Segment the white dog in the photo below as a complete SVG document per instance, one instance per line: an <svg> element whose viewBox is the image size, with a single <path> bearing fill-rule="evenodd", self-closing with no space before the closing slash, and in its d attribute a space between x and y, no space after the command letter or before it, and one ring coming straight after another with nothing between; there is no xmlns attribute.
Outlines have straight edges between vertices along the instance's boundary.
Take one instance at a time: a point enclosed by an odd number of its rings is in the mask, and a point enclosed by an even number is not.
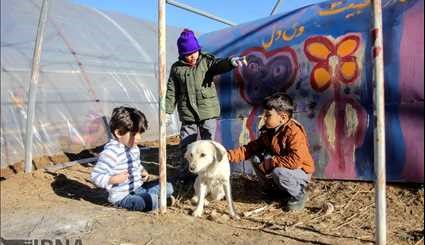
<svg viewBox="0 0 425 245"><path fill-rule="evenodd" d="M208 201L204 199L209 194L212 200L220 200L225 196L228 204L230 216L235 219L239 218L235 212L235 210L231 194L230 177L230 165L225 148L220 144L211 140L199 140L189 145L185 154L185 158L189 161L189 171L198 175L195 181L194 187L195 191L195 196L191 199L198 204L193 212L193 216L198 217L202 216L204 205Z"/></svg>

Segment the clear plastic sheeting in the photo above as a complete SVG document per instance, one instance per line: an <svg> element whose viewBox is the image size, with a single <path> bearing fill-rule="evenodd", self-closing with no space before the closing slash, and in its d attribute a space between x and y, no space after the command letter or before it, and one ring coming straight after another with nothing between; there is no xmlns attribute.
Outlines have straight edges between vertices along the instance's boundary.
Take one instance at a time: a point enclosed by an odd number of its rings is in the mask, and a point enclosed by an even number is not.
<svg viewBox="0 0 425 245"><path fill-rule="evenodd" d="M64 1L49 1L48 17L42 50L40 66L40 74L36 98L34 129L33 157L52 155L64 152L77 153L85 149L90 149L104 144L108 139L107 123L113 108L123 105L135 107L144 112L149 121L149 129L144 135L144 140L150 141L158 139L158 123L157 35L156 24L126 16L102 11ZM28 92L35 39L42 0L1 0L1 168L24 159L24 146ZM167 27L167 69L177 59L176 41L181 29ZM177 119L167 130L169 135L178 133Z"/></svg>

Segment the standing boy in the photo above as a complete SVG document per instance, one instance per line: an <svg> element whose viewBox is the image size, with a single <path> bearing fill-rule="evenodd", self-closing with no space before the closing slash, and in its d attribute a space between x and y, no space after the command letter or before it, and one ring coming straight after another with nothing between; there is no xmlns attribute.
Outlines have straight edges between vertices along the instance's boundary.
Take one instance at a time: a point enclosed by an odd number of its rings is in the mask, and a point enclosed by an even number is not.
<svg viewBox="0 0 425 245"><path fill-rule="evenodd" d="M179 60L172 65L167 86L166 99L166 105L167 121L169 121L173 112L177 108L182 125L180 131L180 136L181 140L180 147L181 154L180 158L182 162L180 168L179 179L190 182L194 180L194 176L187 170L187 164L183 157L183 155L188 145L196 140L199 133L201 139L210 139L214 140L216 131L217 119L220 115L220 106L215 85L212 80L215 75L227 72L234 68L246 63L244 57L235 57L224 59L218 59L210 54L200 52L201 48L192 30L184 29L177 41L179 56Z"/></svg>

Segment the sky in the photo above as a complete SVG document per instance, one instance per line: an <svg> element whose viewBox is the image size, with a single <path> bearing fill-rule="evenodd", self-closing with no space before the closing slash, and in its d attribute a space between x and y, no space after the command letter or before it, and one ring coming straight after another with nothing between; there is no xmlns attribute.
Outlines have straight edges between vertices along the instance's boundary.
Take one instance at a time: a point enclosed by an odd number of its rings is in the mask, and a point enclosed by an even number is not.
<svg viewBox="0 0 425 245"><path fill-rule="evenodd" d="M237 24L241 24L247 22L269 16L276 2L276 0L181 0L177 0L177 2L191 6ZM73 2L103 10L116 12L142 19L157 22L157 0L72 0ZM228 27L227 25L176 7L172 5L167 4L166 11L167 25L191 29L201 33L206 33L222 29ZM303 6L320 2L324 0L281 0L278 8L275 13L288 12Z"/></svg>

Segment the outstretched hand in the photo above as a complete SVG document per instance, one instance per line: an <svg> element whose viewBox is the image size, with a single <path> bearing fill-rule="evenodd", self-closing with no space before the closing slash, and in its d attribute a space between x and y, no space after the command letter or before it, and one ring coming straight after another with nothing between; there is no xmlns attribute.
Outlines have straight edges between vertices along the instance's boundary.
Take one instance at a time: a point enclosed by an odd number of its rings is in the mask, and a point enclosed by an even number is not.
<svg viewBox="0 0 425 245"><path fill-rule="evenodd" d="M247 64L246 56L241 56L243 57L237 56L235 56L230 59L231 64L235 67L240 67L244 65L248 65Z"/></svg>

